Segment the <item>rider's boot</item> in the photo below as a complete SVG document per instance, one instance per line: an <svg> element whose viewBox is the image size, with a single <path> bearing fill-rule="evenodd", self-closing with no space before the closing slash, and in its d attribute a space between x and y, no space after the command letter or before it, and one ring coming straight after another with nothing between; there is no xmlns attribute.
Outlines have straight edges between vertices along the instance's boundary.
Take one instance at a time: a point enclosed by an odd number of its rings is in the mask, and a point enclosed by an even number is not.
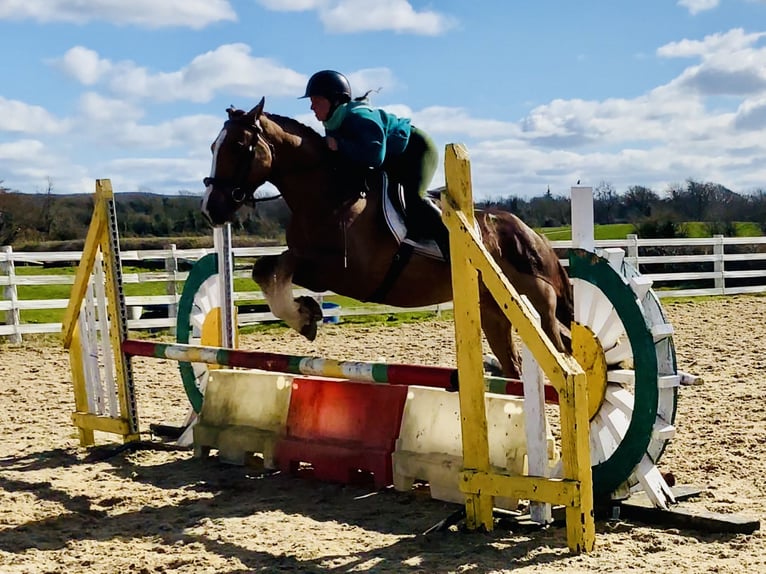
<svg viewBox="0 0 766 574"><path fill-rule="evenodd" d="M409 200L407 206L408 217L407 219L408 235L417 238L422 238L426 237L434 240L439 248L445 261L450 262L449 234L448 230L442 220L439 211L425 199L418 197L416 202Z"/></svg>

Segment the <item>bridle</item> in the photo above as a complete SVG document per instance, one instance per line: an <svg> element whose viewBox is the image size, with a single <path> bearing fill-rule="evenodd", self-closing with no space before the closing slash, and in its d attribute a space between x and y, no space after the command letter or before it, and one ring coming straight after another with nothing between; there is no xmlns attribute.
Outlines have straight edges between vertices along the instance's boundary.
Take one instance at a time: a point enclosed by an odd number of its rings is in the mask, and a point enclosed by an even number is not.
<svg viewBox="0 0 766 574"><path fill-rule="evenodd" d="M229 194L232 201L237 205L248 203L253 204L259 202L277 199L280 195L258 198L254 195L256 191L265 181L254 184L249 182L248 179L256 153L257 142L261 141L269 149L272 165L275 159L275 150L273 145L263 134L263 130L258 121L251 122L245 121L246 115L231 116L237 110L229 109L230 118L224 124L223 129L236 126L252 136L250 145L240 144L244 153L241 154L232 178L210 177L203 178L203 185L213 187Z"/></svg>

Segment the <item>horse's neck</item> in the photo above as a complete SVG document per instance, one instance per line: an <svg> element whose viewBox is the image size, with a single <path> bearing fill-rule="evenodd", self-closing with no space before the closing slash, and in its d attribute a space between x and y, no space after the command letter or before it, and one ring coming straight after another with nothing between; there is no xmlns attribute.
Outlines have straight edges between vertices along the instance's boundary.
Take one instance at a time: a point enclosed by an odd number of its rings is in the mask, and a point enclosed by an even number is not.
<svg viewBox="0 0 766 574"><path fill-rule="evenodd" d="M313 132L302 135L286 131L276 122L270 121L264 124L266 134L273 147L272 172L270 181L277 188L292 211L321 209L325 206L329 206L331 198L331 169L321 136Z"/></svg>

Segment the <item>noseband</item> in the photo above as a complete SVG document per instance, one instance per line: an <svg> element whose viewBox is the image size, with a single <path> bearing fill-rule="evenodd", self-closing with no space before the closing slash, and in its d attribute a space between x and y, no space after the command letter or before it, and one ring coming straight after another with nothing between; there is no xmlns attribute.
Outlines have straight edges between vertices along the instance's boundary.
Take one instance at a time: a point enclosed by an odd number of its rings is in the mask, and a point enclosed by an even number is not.
<svg viewBox="0 0 766 574"><path fill-rule="evenodd" d="M203 178L203 184L227 192L235 204L258 201L254 198L255 191L265 182L260 182L254 185L247 181L255 158L256 145L258 140L262 141L270 150L272 164L275 156L274 145L263 136L262 129L258 123L249 123L240 118L234 117L224 123L224 129L235 126L239 128L253 136L249 146L240 145L245 152L241 156L234 173L234 178L209 177Z"/></svg>

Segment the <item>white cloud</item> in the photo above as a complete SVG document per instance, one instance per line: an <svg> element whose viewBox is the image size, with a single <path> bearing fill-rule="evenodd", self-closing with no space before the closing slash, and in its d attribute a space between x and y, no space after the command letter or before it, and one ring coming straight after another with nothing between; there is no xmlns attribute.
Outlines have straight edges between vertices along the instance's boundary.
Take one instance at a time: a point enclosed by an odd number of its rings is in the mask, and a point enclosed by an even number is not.
<svg viewBox="0 0 766 574"><path fill-rule="evenodd" d="M734 122L735 127L740 130L760 130L762 131L766 129L766 96L744 101L738 108Z"/></svg>
<svg viewBox="0 0 766 574"><path fill-rule="evenodd" d="M53 193L92 193L96 176L90 177L86 169L72 161L66 154L62 154L44 142L36 139L23 139L8 143L0 143L0 171L3 175L4 186L27 193L40 192L46 189L49 181L53 184ZM83 184L89 181L88 186Z"/></svg>
<svg viewBox="0 0 766 574"><path fill-rule="evenodd" d="M719 4L721 0L678 0L677 4L689 10L690 14L695 15L701 12L707 11L716 8Z"/></svg>
<svg viewBox="0 0 766 574"><path fill-rule="evenodd" d="M0 97L0 132L14 132L31 134L44 133L60 133L69 128L69 122L58 119L42 107Z"/></svg>
<svg viewBox="0 0 766 574"><path fill-rule="evenodd" d="M677 57L693 57L698 56L704 58L712 57L718 54L729 54L752 48L765 33L747 33L741 28L735 28L723 33L717 33L706 36L701 40L694 40L684 39L680 41L666 44L657 49L657 56L670 58Z"/></svg>
<svg viewBox="0 0 766 574"><path fill-rule="evenodd" d="M431 11L416 12L407 0L344 0L331 7L320 11L320 18L329 31L347 33L370 31L392 30L401 33L409 33L436 36L455 26L454 20L437 12Z"/></svg>
<svg viewBox="0 0 766 574"><path fill-rule="evenodd" d="M79 98L78 109L81 121L117 125L121 128L128 122L137 120L144 115L144 111L140 108L130 103L120 99L108 98L94 92L86 92Z"/></svg>
<svg viewBox="0 0 766 574"><path fill-rule="evenodd" d="M73 78L84 85L90 86L94 85L98 82L113 69L111 62L100 57L97 52L82 46L75 46L67 51L60 59L51 60L51 63L67 75Z"/></svg>
<svg viewBox="0 0 766 574"><path fill-rule="evenodd" d="M82 139L101 150L114 149L122 153L130 153L136 150L183 150L190 155L207 158L209 154L209 147L213 137L218 133L225 118L223 112L220 117L202 114L187 115L156 123L140 123L145 114L143 109L123 100L108 98L96 93L90 92L80 97L77 118L73 120L74 130L82 135Z"/></svg>
<svg viewBox="0 0 766 574"><path fill-rule="evenodd" d="M258 0L258 3L269 10L278 11L306 11L320 8L329 3L325 0Z"/></svg>
<svg viewBox="0 0 766 574"><path fill-rule="evenodd" d="M193 115L176 118L153 125L133 123L129 123L121 127L119 131L114 134L114 143L127 148L138 149L162 149L179 148L185 150L191 155L208 158L210 151L210 144L221 128L224 118L223 113L220 118L208 115Z"/></svg>
<svg viewBox="0 0 766 574"><path fill-rule="evenodd" d="M267 58L253 57L250 53L250 47L244 44L227 44L197 56L185 67L169 72L153 72L130 61L113 62L102 58L94 51L79 46L71 49L61 58L55 61L56 65L67 74L85 85L104 84L115 94L130 98L168 102L182 100L196 102L209 102L219 93L256 99L264 95L293 95L302 93L308 78Z"/></svg>
<svg viewBox="0 0 766 574"><path fill-rule="evenodd" d="M466 109L441 106L430 106L419 111L401 114L411 117L414 124L432 134L465 136L478 139L516 137L522 132L516 123L473 117Z"/></svg>
<svg viewBox="0 0 766 574"><path fill-rule="evenodd" d="M209 175L209 160L204 162L195 159L174 157L166 158L137 158L116 159L104 163L104 171L111 174L114 189L120 191L140 191L161 193L174 192L181 190L193 192L203 192L202 179Z"/></svg>
<svg viewBox="0 0 766 574"><path fill-rule="evenodd" d="M388 30L400 33L427 35L439 35L456 26L457 22L453 17L431 10L417 11L408 0L259 0L259 4L270 10L281 11L316 11L320 19L328 31L339 33L350 33Z"/></svg>
<svg viewBox="0 0 766 574"><path fill-rule="evenodd" d="M128 4L121 0L89 0L85 2L81 0L4 0L0 5L0 19L20 20L29 19L41 22L64 22L82 24L94 21L104 21L120 25L134 25L147 28L182 27L201 29L215 22L236 20L236 14L228 0L133 0Z"/></svg>
<svg viewBox="0 0 766 574"><path fill-rule="evenodd" d="M733 29L725 33L709 35L700 41L686 40L670 43L657 49L658 56L670 58L675 57L699 58L700 64L688 68L667 87L676 89L679 96L683 94L696 93L704 95L731 95L740 96L760 94L766 91L766 48L756 45L762 38L766 37L766 33L746 33L741 29Z"/></svg>
<svg viewBox="0 0 766 574"><path fill-rule="evenodd" d="M38 140L30 139L21 139L13 142L5 143L0 143L0 161L4 161L13 160L11 161L27 160L41 155L45 147L43 143Z"/></svg>

